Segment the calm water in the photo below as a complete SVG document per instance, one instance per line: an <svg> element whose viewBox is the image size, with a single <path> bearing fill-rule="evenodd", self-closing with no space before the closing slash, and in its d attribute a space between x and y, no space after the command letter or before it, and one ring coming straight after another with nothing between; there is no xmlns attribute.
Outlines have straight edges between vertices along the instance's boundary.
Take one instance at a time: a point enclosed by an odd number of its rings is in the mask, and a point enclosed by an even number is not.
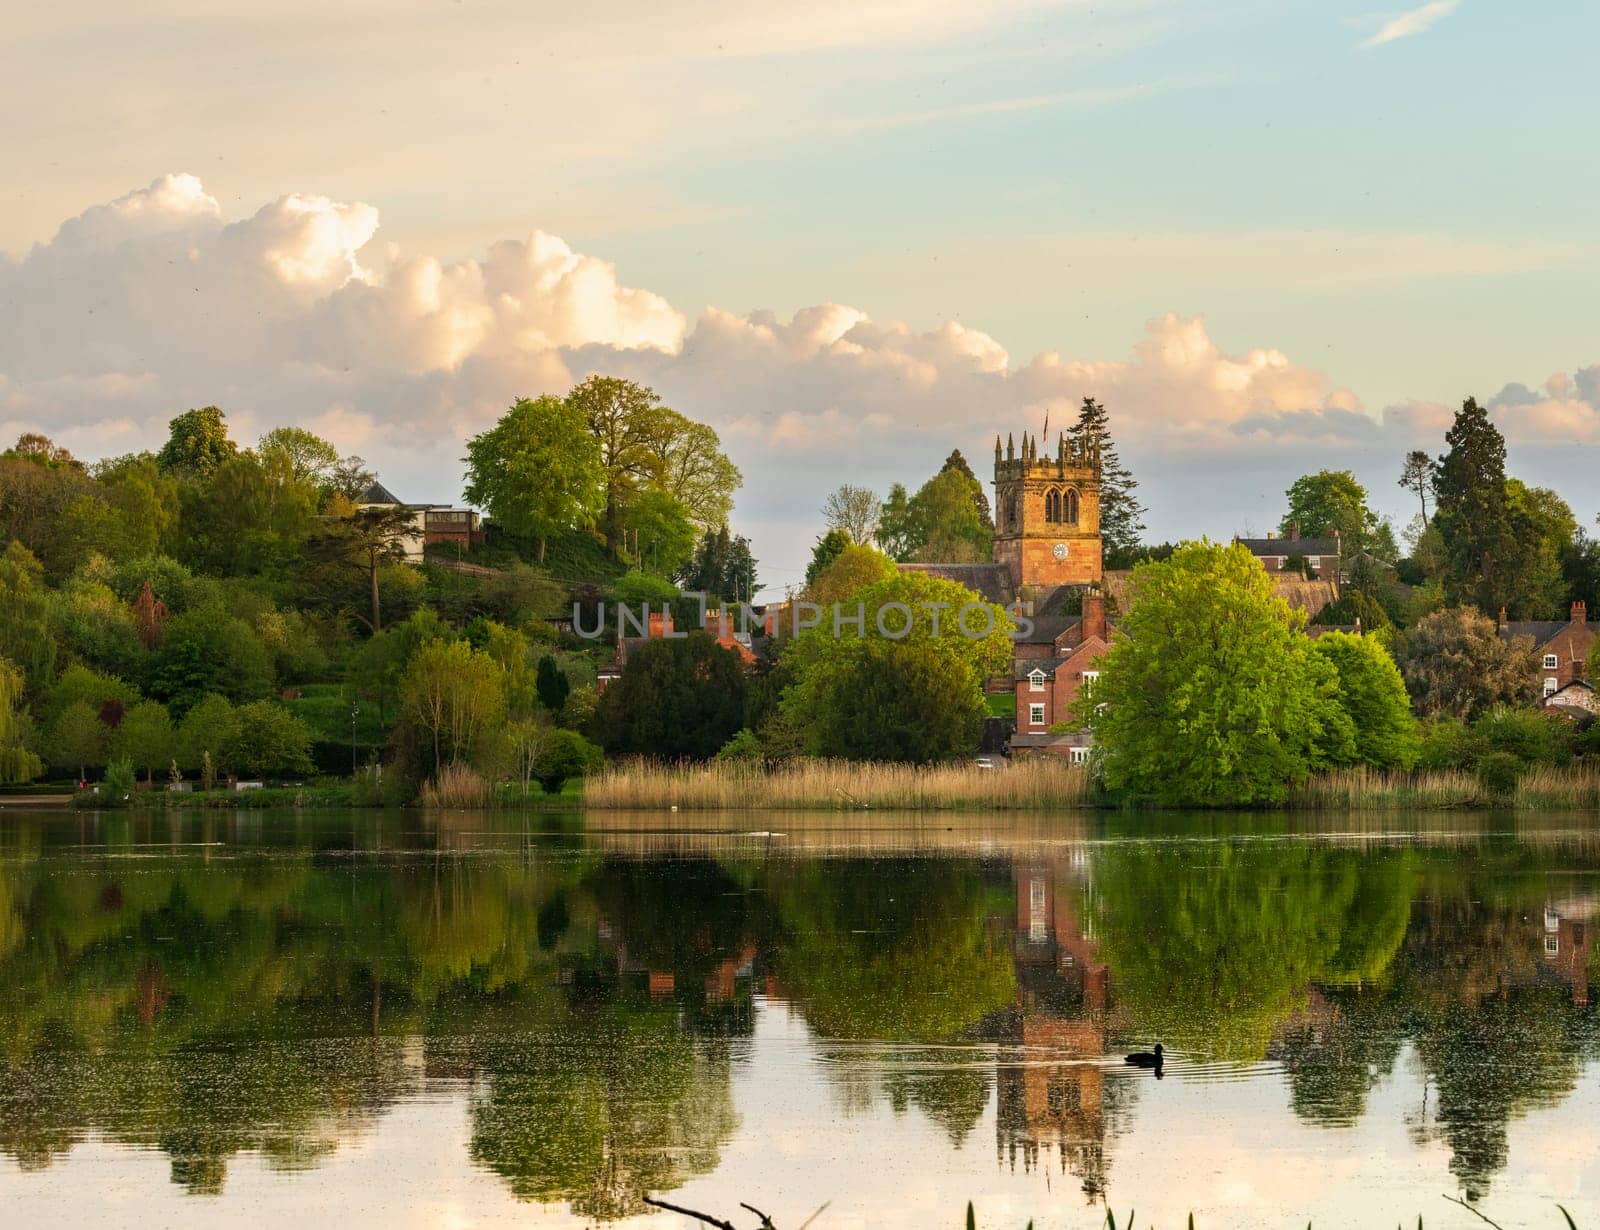
<svg viewBox="0 0 1600 1230"><path fill-rule="evenodd" d="M739 1200L768 1209L781 1230L845 1228L953 1227L971 1197L984 1227L1099 1227L1105 1201L1164 1227L1300 1226L1483 1223L1442 1196L1466 1197L1504 1226L1560 1226L1559 1199L1583 1227L1600 1227L1600 1031L1591 985L1599 972L1600 825L1462 818L1315 827L1263 818L907 821L756 815L650 829L644 819L280 815L92 818L0 813L0 1221L25 1227L407 1227L689 1225L640 1203L650 1193L748 1222ZM1161 1041L1171 1056L1162 1079L1121 1065L1121 1051Z"/></svg>

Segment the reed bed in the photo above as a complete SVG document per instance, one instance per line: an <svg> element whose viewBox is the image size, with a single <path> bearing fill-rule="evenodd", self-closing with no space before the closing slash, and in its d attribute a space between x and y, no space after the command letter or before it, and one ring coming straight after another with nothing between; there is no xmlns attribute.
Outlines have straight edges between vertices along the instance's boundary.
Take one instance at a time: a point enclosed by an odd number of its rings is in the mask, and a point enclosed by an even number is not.
<svg viewBox="0 0 1600 1230"><path fill-rule="evenodd" d="M433 780L426 782L421 788L421 804L426 808L460 809L486 807L491 799L491 786L481 775L467 765L453 764L441 769Z"/></svg>
<svg viewBox="0 0 1600 1230"><path fill-rule="evenodd" d="M600 810L663 810L702 811L732 809L806 810L1056 810L1086 806L1092 800L1088 770L1042 757L992 769L969 765L922 766L806 760L770 769L716 762L705 765L666 765L645 761L626 761L611 767L586 783L584 806Z"/></svg>
<svg viewBox="0 0 1600 1230"><path fill-rule="evenodd" d="M1600 766L1589 764L1561 768L1543 767L1526 770L1520 777L1513 794L1497 795L1475 774L1461 769L1414 772L1374 770L1366 767L1334 771L1312 777L1292 791L1285 805L1292 809L1340 811L1381 810L1440 810L1493 807L1539 810L1600 810Z"/></svg>

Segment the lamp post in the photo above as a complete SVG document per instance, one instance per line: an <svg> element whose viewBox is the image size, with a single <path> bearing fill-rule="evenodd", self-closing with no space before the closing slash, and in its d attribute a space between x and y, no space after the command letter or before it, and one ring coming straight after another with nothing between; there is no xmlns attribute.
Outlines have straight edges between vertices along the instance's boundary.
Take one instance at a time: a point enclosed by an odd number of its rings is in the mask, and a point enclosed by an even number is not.
<svg viewBox="0 0 1600 1230"><path fill-rule="evenodd" d="M352 779L357 775L357 746L356 723L359 712L359 703L353 702L351 707L352 755Z"/></svg>

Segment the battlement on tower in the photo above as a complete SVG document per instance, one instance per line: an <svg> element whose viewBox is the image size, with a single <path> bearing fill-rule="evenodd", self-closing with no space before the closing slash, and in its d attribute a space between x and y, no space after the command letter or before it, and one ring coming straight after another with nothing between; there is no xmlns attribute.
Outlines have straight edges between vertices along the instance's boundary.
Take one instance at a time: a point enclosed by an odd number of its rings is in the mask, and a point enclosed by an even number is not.
<svg viewBox="0 0 1600 1230"><path fill-rule="evenodd" d="M995 508L994 561L1007 565L1018 593L1044 592L1059 586L1097 584L1102 577L1103 555L1099 518L1101 459L1096 443L1071 441L1059 434L1054 451L1041 454L1037 438L1024 432L1020 446L1009 435L1003 449L998 435L995 444Z"/></svg>
<svg viewBox="0 0 1600 1230"><path fill-rule="evenodd" d="M1063 479L1067 478L1098 477L1100 472L1099 448L1093 444L1068 441L1064 434L1058 434L1057 447L1053 455L1048 451L1040 455L1036 437L1024 432L1020 452L1009 434L1003 452L998 434L995 443L995 483L1029 477Z"/></svg>

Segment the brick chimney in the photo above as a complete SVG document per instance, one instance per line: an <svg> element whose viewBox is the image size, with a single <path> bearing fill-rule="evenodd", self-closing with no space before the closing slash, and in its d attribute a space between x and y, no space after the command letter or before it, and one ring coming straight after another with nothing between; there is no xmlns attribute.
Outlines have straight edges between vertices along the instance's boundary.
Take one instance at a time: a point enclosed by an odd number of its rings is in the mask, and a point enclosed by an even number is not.
<svg viewBox="0 0 1600 1230"><path fill-rule="evenodd" d="M1086 641L1094 636L1104 641L1108 641L1108 631L1104 595L1095 591L1085 592L1082 603L1082 613L1080 625L1080 641Z"/></svg>
<svg viewBox="0 0 1600 1230"><path fill-rule="evenodd" d="M1583 599L1572 602L1571 609L1571 622L1575 624L1583 624L1587 623L1586 603Z"/></svg>
<svg viewBox="0 0 1600 1230"><path fill-rule="evenodd" d="M1291 541L1298 541L1300 538L1300 523L1296 520L1291 523L1289 537Z"/></svg>

